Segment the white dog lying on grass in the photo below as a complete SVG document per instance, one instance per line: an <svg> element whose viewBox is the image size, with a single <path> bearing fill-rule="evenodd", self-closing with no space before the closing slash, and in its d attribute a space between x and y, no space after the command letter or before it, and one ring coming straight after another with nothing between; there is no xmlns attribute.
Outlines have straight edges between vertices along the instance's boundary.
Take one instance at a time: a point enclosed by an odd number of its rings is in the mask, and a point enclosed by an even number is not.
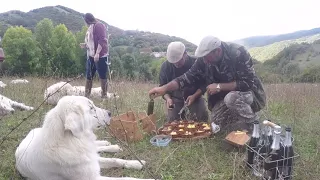
<svg viewBox="0 0 320 180"><path fill-rule="evenodd" d="M0 82L0 88L5 88L7 85L1 81Z"/></svg>
<svg viewBox="0 0 320 180"><path fill-rule="evenodd" d="M0 117L2 117L9 114L13 114L14 113L16 109L23 111L25 110L28 111L33 110L34 108L30 106L25 105L24 103L20 103L10 99L9 98L2 95L0 95Z"/></svg>
<svg viewBox="0 0 320 180"><path fill-rule="evenodd" d="M60 99L64 96L68 95L83 96L85 95L85 87L83 86L73 86L70 84L66 82L59 82L57 83L52 85L47 88L44 93L44 99L49 98L45 101L49 104L52 105L56 105L59 100ZM97 98L99 98L101 95L101 88L99 87L95 88L92 88L91 92L91 96ZM114 93L107 93L107 98L111 99L112 98L115 96ZM116 95L116 99L120 97ZM59 90L59 91L56 90L60 89Z"/></svg>
<svg viewBox="0 0 320 180"><path fill-rule="evenodd" d="M84 96L85 94L85 87L83 86L73 86L73 88L69 90L68 96L69 95L75 95ZM101 87L95 87L97 88L92 88L91 91L91 95L92 97L96 97L96 98L101 96ZM107 98L110 99L115 98L113 97L118 98L119 98L119 96L113 93L111 93L107 92Z"/></svg>
<svg viewBox="0 0 320 180"><path fill-rule="evenodd" d="M68 93L72 87L73 86L66 82L59 82L57 83L52 85L45 90L44 95L44 99L46 99L46 102L51 105L56 105L59 100L64 96L68 95Z"/></svg>
<svg viewBox="0 0 320 180"><path fill-rule="evenodd" d="M29 81L25 79L18 79L10 81L11 84L20 84L18 83L22 84L26 84L30 82Z"/></svg>
<svg viewBox="0 0 320 180"><path fill-rule="evenodd" d="M100 168L106 168L121 167L141 170L146 161L142 161L142 165L138 160L126 160L115 158L104 158L99 156L98 152L118 152L122 150L116 145L111 145L106 141L97 141L93 130L97 128L102 127L110 123L111 115L109 111L96 107L91 100L83 96L64 96L59 101L56 106L47 113L42 127L33 129L29 133L17 148L15 153L16 161L16 167L22 176L26 177L30 180L116 180L138 180L140 179L123 177L124 178L104 177L100 175Z"/></svg>

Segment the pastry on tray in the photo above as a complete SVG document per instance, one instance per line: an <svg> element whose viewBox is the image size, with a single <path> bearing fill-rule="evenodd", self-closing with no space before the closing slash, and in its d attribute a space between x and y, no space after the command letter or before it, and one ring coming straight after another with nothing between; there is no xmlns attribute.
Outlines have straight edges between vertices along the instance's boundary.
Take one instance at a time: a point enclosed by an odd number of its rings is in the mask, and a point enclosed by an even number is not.
<svg viewBox="0 0 320 180"><path fill-rule="evenodd" d="M167 131L165 132L169 131L172 131L172 127L170 126L166 126L168 127L165 127L161 130L163 131Z"/></svg>
<svg viewBox="0 0 320 180"><path fill-rule="evenodd" d="M178 128L184 128L186 126L184 124L180 124L179 123Z"/></svg>
<svg viewBox="0 0 320 180"><path fill-rule="evenodd" d="M188 124L187 127L188 129L192 129L196 128L196 125L194 124Z"/></svg>
<svg viewBox="0 0 320 180"><path fill-rule="evenodd" d="M183 135L184 137L189 138L193 137L194 133L193 133L189 131L185 131Z"/></svg>
<svg viewBox="0 0 320 180"><path fill-rule="evenodd" d="M173 121L169 124L174 127L178 125L180 123L177 121Z"/></svg>
<svg viewBox="0 0 320 180"><path fill-rule="evenodd" d="M176 131L175 131L173 131L169 134L173 136L178 134L177 133Z"/></svg>
<svg viewBox="0 0 320 180"><path fill-rule="evenodd" d="M205 130L199 129L195 131L195 134L198 135L205 133Z"/></svg>
<svg viewBox="0 0 320 180"><path fill-rule="evenodd" d="M188 124L188 121L186 120L181 120L180 119L179 124Z"/></svg>

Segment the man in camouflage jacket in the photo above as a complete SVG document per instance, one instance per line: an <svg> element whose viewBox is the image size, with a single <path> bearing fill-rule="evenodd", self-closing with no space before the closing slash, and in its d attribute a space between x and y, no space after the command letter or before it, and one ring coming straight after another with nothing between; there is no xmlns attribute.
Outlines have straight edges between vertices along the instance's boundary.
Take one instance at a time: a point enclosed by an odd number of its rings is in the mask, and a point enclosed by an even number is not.
<svg viewBox="0 0 320 180"><path fill-rule="evenodd" d="M185 88L199 81L205 81L205 88L201 89L202 93L208 92L208 106L211 111L211 120L220 126L222 131L241 130L246 130L251 131L251 122L257 118L256 112L260 111L266 105L266 96L261 81L256 75L253 66L252 58L248 52L244 47L234 43L228 43L220 41L218 38L211 36L206 36L201 41L195 53L198 58L189 71L171 81L171 82L163 86L154 88L149 91L149 95L153 95L155 97L165 94L165 92Z"/></svg>

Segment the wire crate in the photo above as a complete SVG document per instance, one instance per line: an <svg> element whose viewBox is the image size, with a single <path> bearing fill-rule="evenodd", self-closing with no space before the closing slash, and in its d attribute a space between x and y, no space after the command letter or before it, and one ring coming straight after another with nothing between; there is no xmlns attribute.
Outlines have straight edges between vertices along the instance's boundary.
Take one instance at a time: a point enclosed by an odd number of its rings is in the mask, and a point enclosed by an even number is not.
<svg viewBox="0 0 320 180"><path fill-rule="evenodd" d="M300 155L295 151L294 152L294 156L287 158L283 158L278 160L272 161L268 161L268 163L275 163L277 164L276 168L277 174L280 176L274 180L284 180L287 178L291 179L296 175L293 167L296 160ZM251 165L248 163L247 162L247 158L244 159L245 164L250 167L251 167L251 170L254 176L258 177L258 179L265 180L269 180L264 177L265 173L264 167L264 163L266 159L264 156L257 151L251 147L246 143L246 150L251 149L254 153L253 165ZM290 160L288 159L293 159L293 166L291 166L292 170L292 174L288 176L286 176L282 173L284 167L289 167L284 165L285 160Z"/></svg>

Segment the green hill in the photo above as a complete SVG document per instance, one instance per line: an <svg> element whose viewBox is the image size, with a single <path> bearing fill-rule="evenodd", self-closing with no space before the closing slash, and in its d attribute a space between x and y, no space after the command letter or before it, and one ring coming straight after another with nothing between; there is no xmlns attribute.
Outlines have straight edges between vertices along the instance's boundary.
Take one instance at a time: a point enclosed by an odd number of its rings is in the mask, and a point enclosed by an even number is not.
<svg viewBox="0 0 320 180"><path fill-rule="evenodd" d="M30 11L25 13L20 11L14 10L4 13L0 13L0 26L3 28L0 28L0 36L4 36L3 35L6 29L10 26L19 26L21 25L33 31L37 23L44 18L48 18L53 21L54 25L60 24L65 24L69 30L74 32L81 31L81 29L85 24L82 17L83 13L81 13L66 7L58 5L59 6L49 6L36 9ZM140 31L125 31L115 26L109 25L110 43L112 47L119 46L131 46L137 48L145 48L152 49L155 51L165 51L168 44L172 41L181 41L185 44L188 51L193 52L197 46L181 38L172 36L164 35L159 33L155 33ZM102 21L103 23L107 24L106 22Z"/></svg>
<svg viewBox="0 0 320 180"><path fill-rule="evenodd" d="M276 35L262 36L255 36L241 39L233 41L235 42L245 46L245 47L249 49L255 47L260 47L272 44L278 42L282 41L298 39L303 37L312 36L320 33L320 28L312 28L314 29L306 30L302 30L290 33Z"/></svg>
<svg viewBox="0 0 320 180"><path fill-rule="evenodd" d="M314 42L316 40L320 39L320 34L316 34L316 35L304 37L302 38L291 40L282 41L278 42L265 46L261 47L257 47L249 49L249 51L253 58L254 58L259 61L263 62L269 59L271 59L287 47L288 47L293 44L310 43Z"/></svg>
<svg viewBox="0 0 320 180"><path fill-rule="evenodd" d="M305 43L307 42L293 44L285 48L272 58L261 63L257 63L255 66L258 73L262 78L266 82L278 82L282 81L297 82L320 82L320 39L316 40L311 43Z"/></svg>

